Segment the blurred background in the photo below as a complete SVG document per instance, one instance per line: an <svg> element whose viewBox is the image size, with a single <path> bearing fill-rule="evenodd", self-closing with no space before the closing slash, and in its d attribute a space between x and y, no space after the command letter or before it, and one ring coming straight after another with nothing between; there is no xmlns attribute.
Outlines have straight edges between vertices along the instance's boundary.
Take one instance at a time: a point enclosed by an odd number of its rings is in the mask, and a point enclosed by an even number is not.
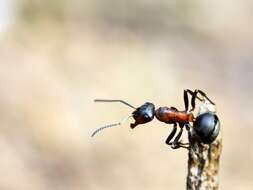
<svg viewBox="0 0 253 190"><path fill-rule="evenodd" d="M109 0L105 1L93 0L0 0L0 154L0 190L75 190L120 189L124 190L135 189L185 189L188 157L186 150L171 150L164 142L172 128L168 125L155 121L132 130L127 123L121 127L105 130L94 138L90 138L91 132L97 128L106 124L117 122L134 110L118 103L93 103L94 98L124 99L136 107L147 101L155 103L157 107L167 105L183 109L183 89L203 89L218 106L218 112L223 128L223 149L220 172L220 189L252 189L253 151L252 144L253 129L252 120L253 38L252 15L253 1L205 0L170 0L164 1L138 0Z"/></svg>

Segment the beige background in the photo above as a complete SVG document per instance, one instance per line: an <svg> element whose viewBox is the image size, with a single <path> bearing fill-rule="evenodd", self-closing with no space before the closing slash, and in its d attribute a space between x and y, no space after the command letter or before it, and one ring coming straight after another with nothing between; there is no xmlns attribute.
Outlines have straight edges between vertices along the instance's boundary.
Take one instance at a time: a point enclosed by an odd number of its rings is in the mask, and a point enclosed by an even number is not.
<svg viewBox="0 0 253 190"><path fill-rule="evenodd" d="M185 189L187 165L187 150L171 150L164 142L172 127L156 121L132 130L127 123L121 128L108 129L93 139L89 137L93 130L100 126L118 121L133 110L120 104L93 103L93 98L122 98L137 107L148 100L159 106L174 106L183 110L183 89L202 89L216 102L223 130L224 146L221 162L220 177L221 189L235 190L240 189L248 190L252 188L253 150L251 145L253 132L252 117L253 42L252 11L253 5L252 1L235 1L221 0L217 1L179 0L159 1L109 0L105 1L91 0L54 0L1 0L0 43L0 169L0 189L7 190L73 190L120 189L125 190L136 189L140 190L167 189Z"/></svg>

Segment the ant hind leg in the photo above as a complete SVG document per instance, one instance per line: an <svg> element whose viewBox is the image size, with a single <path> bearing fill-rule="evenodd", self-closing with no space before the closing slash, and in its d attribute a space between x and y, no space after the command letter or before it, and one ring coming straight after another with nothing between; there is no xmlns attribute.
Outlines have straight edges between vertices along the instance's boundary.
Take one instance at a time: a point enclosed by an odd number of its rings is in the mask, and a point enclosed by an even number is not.
<svg viewBox="0 0 253 190"><path fill-rule="evenodd" d="M196 89L194 92L188 89L186 89L185 91L184 89L184 94L187 93L191 94L192 97L191 101L191 105L192 107L190 111L191 113L195 108L196 102L196 98L201 101L205 101L203 100L206 99L211 103L214 105L215 105L207 96L203 91ZM199 94L204 98L201 98L197 95ZM186 97L186 95L183 96Z"/></svg>
<svg viewBox="0 0 253 190"><path fill-rule="evenodd" d="M200 100L201 101L202 101L204 100L200 98L197 96L197 92L198 93L196 89L194 92L188 89L187 89L185 90L184 91L185 105L187 105L187 112L188 110L188 106L189 102L188 104L188 99L186 101L186 97L188 98L188 93L192 96L191 100L191 104L192 108L190 110L191 113L195 108L195 104L196 98Z"/></svg>
<svg viewBox="0 0 253 190"><path fill-rule="evenodd" d="M189 101L188 94L187 90L184 90L184 100L185 108L185 112L187 112L189 108Z"/></svg>
<svg viewBox="0 0 253 190"><path fill-rule="evenodd" d="M211 103L214 105L216 104L211 100L210 99L203 91L199 90L195 90L197 95L198 92L200 94L205 98Z"/></svg>

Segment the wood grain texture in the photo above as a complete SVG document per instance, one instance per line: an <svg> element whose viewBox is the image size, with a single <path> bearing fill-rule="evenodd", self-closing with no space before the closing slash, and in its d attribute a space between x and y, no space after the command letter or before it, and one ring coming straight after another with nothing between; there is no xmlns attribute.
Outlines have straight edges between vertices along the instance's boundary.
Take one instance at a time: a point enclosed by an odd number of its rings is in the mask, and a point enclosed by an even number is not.
<svg viewBox="0 0 253 190"><path fill-rule="evenodd" d="M195 134L192 134L189 138L190 146L188 156L188 165L187 186L187 190L218 190L219 188L219 176L218 178L219 171L219 167L220 157L222 149L222 140L221 135L222 137L221 130L220 133L216 140L211 144L204 144L199 141Z"/></svg>

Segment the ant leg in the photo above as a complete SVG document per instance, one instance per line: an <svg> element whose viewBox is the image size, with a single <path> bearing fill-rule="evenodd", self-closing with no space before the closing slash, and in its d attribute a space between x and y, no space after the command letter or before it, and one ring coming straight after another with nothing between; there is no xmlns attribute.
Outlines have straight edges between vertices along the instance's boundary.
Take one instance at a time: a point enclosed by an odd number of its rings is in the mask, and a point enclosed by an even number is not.
<svg viewBox="0 0 253 190"><path fill-rule="evenodd" d="M190 135L190 128L189 123L185 123L187 124L181 124L180 127L181 129L174 141L171 143L168 144L171 145L171 148L176 149L180 148L184 148L189 149L189 143L183 143L180 141L179 140L181 136L183 131L183 127L186 127L187 132L188 130L188 135Z"/></svg>
<svg viewBox="0 0 253 190"><path fill-rule="evenodd" d="M184 100L185 108L185 112L187 112L189 107L189 103L188 94L186 90L184 90Z"/></svg>
<svg viewBox="0 0 253 190"><path fill-rule="evenodd" d="M188 135L190 139L190 128L189 123L188 123L184 125L180 125L181 129L174 141L171 143L170 141L169 145L172 146L170 147L174 149L183 148L189 149L189 143L183 143L180 141L179 140L182 134L183 128L185 125L187 132L188 130Z"/></svg>
<svg viewBox="0 0 253 190"><path fill-rule="evenodd" d="M192 95L192 101L191 102L192 106L195 106L195 100L196 98L200 100L201 101L205 100L197 96L197 94L201 94L201 96L205 98L211 103L214 105L216 104L202 91L197 89L194 91L194 92L188 89L186 91Z"/></svg>
<svg viewBox="0 0 253 190"><path fill-rule="evenodd" d="M183 127L181 126L179 127L181 128L180 131L174 140L171 144L171 148L175 149L180 148L180 144L179 140L182 135L183 131Z"/></svg>
<svg viewBox="0 0 253 190"><path fill-rule="evenodd" d="M193 111L195 108L196 99L198 91L196 90L195 90L192 96L191 102L192 108L190 111Z"/></svg>
<svg viewBox="0 0 253 190"><path fill-rule="evenodd" d="M208 98L208 97L203 91L199 90L195 90L195 92L200 94L205 98L211 103L214 105L216 104Z"/></svg>
<svg viewBox="0 0 253 190"><path fill-rule="evenodd" d="M184 148L189 149L189 143L183 143L179 141L178 143L177 141L177 144L170 143L169 145L171 145L171 148L176 149L180 148ZM172 146L173 146L173 147L172 148Z"/></svg>
<svg viewBox="0 0 253 190"><path fill-rule="evenodd" d="M200 101L204 101L204 99L203 98L206 98L208 101L214 105L215 105L207 96L203 91L199 90L196 89L194 92L188 89L186 91L192 95L191 104L192 107L190 111L191 112L195 109L196 99L196 98L200 100ZM201 94L202 98L199 97L196 95Z"/></svg>
<svg viewBox="0 0 253 190"><path fill-rule="evenodd" d="M189 93L192 97L191 102L192 109L191 107L190 113L191 112L195 109L195 104L196 98L200 100L201 101L202 101L204 100L200 98L197 96L197 92L198 93L196 89L194 92L188 89L184 90L187 92L185 93Z"/></svg>
<svg viewBox="0 0 253 190"><path fill-rule="evenodd" d="M170 143L171 139L175 136L177 129L177 125L178 124L174 123L173 129L168 137L165 142L166 142L166 144L170 145Z"/></svg>
<svg viewBox="0 0 253 190"><path fill-rule="evenodd" d="M178 148L184 148L189 150L189 143L184 143L178 142L177 147Z"/></svg>
<svg viewBox="0 0 253 190"><path fill-rule="evenodd" d="M189 141L191 140L191 136L190 125L188 122L186 125L185 123L185 127L188 133L188 137ZM188 142L188 144L189 144L189 143Z"/></svg>

